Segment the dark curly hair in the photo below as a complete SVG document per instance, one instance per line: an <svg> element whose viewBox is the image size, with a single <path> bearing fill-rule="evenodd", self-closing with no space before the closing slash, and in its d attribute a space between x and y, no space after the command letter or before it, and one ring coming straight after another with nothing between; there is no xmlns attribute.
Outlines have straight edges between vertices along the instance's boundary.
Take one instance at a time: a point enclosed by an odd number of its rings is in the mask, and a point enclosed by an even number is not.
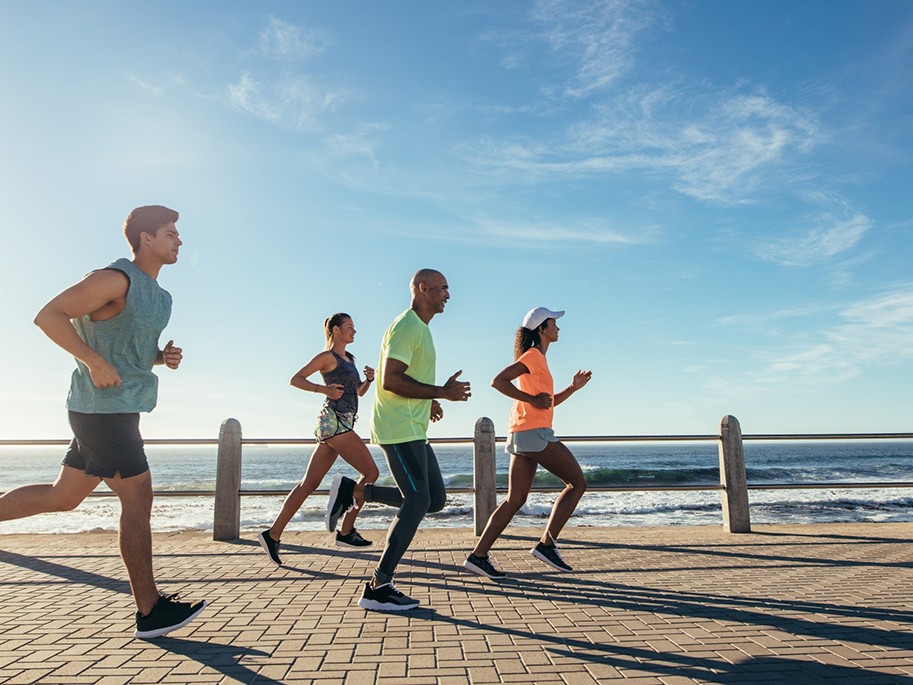
<svg viewBox="0 0 913 685"><path fill-rule="evenodd" d="M540 337L540 331L546 327L549 320L547 319L534 330L528 329L522 326L516 331L514 346L514 356L515 360L519 358L525 352L532 347L539 347L541 342Z"/></svg>

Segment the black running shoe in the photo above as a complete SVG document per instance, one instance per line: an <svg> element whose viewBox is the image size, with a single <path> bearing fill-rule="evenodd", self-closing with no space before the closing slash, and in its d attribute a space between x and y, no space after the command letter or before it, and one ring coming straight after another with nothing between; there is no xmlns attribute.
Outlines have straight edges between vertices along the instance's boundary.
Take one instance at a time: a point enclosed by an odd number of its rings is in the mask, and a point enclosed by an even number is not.
<svg viewBox="0 0 913 685"><path fill-rule="evenodd" d="M329 494L326 518L326 524L328 532L334 532L340 518L346 513L357 506L353 496L355 481L341 475L337 475L332 482Z"/></svg>
<svg viewBox="0 0 913 685"><path fill-rule="evenodd" d="M363 594L358 603L361 608L374 611L404 611L416 608L420 605L419 601L409 597L396 589L391 581L372 590L370 583L366 583Z"/></svg>
<svg viewBox="0 0 913 685"><path fill-rule="evenodd" d="M274 564L278 566L283 565L279 555L279 551L280 541L271 539L268 529L263 531L258 535L258 539L263 550Z"/></svg>
<svg viewBox="0 0 913 685"><path fill-rule="evenodd" d="M372 542L367 540L361 536L354 527L349 534L343 535L339 532L336 533L336 538L335 542L336 546L348 548L359 548L371 546Z"/></svg>
<svg viewBox="0 0 913 685"><path fill-rule="evenodd" d="M564 572L572 572L573 568L564 561L556 545L545 546L541 541L530 551L533 555L555 569Z"/></svg>
<svg viewBox="0 0 913 685"><path fill-rule="evenodd" d="M135 637L142 639L151 639L163 636L172 631L183 627L190 623L207 605L205 601L194 603L179 602L177 593L169 596L161 596L151 612L145 617L136 611L136 624Z"/></svg>
<svg viewBox="0 0 913 685"><path fill-rule="evenodd" d="M507 574L496 568L493 564L489 556L482 557L474 554L470 554L462 566L471 572L488 578L494 580L499 580L505 578Z"/></svg>

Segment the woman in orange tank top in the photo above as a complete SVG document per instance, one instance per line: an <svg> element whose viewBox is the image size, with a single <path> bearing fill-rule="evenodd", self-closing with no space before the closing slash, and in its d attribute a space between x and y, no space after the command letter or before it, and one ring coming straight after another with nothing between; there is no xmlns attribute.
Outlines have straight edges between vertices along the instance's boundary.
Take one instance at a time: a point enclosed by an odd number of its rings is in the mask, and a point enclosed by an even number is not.
<svg viewBox="0 0 913 685"><path fill-rule="evenodd" d="M566 388L555 394L553 381L546 359L548 348L558 340L559 329L555 320L565 313L538 307L527 313L515 337L515 362L501 371L492 382L493 388L514 400L509 421L507 450L511 455L509 470L509 488L507 497L494 511L476 545L464 564L466 570L497 580L507 575L494 566L487 555L491 547L526 501L538 466L542 466L565 483L565 487L555 500L547 526L538 544L531 550L532 554L556 570L570 572L573 568L565 562L554 542L574 511L587 486L584 475L574 455L555 435L552 426L553 409L589 382L592 372L579 370Z"/></svg>

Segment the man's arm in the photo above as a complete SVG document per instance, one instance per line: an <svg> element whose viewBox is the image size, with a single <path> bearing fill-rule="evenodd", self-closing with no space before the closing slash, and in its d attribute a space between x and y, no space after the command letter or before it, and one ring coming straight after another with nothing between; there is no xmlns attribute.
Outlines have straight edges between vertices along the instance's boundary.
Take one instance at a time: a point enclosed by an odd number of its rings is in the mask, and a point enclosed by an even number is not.
<svg viewBox="0 0 913 685"><path fill-rule="evenodd" d="M62 292L45 304L35 317L34 322L53 342L87 366L94 384L99 388L120 386L121 380L116 369L81 339L71 321L93 312L109 318L122 311L130 281L123 272L111 269L104 269L90 274L80 282Z"/></svg>
<svg viewBox="0 0 913 685"><path fill-rule="evenodd" d="M173 370L178 368L182 360L182 348L174 346L173 340L169 340L166 344L163 350L159 350L155 362L156 365L164 365Z"/></svg>
<svg viewBox="0 0 913 685"><path fill-rule="evenodd" d="M443 386L438 386L422 383L414 379L407 374L408 366L402 361L388 357L384 360L383 389L405 398L418 399L445 399L453 401L465 401L471 396L470 383L457 380L462 371L455 372Z"/></svg>

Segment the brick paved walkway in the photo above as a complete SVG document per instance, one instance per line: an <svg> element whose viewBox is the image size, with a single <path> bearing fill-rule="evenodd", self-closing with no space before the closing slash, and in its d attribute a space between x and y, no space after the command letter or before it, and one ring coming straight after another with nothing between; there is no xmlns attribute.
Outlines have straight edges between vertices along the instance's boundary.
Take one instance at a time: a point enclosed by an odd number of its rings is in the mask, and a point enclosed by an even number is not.
<svg viewBox="0 0 913 685"><path fill-rule="evenodd" d="M561 543L566 557L580 572L571 575L548 572L528 553L535 530L511 528L495 549L495 558L513 579L499 584L464 573L459 568L474 538L468 530L422 530L401 566L397 583L428 607L397 615L364 612L354 604L379 552L349 553L330 546L328 534L288 533L284 546L285 568L269 566L254 539L218 544L202 533L158 534L154 540L160 589L208 599L211 605L188 627L154 643L132 639L132 604L113 534L0 536L0 683L352 683L661 683L913 683L913 523L760 527L748 535L728 535L716 527L621 528L569 528ZM364 531L378 541L381 531Z"/></svg>

